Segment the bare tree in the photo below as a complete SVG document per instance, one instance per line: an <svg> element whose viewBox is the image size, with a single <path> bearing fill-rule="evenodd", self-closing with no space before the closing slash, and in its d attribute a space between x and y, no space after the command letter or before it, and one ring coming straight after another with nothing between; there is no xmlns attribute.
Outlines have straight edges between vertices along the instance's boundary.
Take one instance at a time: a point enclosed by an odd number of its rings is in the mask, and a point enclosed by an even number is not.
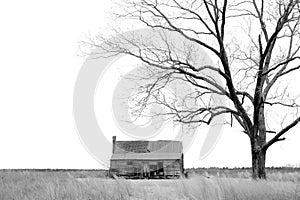
<svg viewBox="0 0 300 200"><path fill-rule="evenodd" d="M243 131L249 138L251 146L253 178L266 178L265 168L266 152L270 146L277 142L286 139L282 136L296 125L300 120L297 114L298 109L297 98L288 87L286 79L291 78L291 73L300 68L299 62L300 36L300 0L282 0L260 1L254 0L240 1L194 0L190 1L182 0L125 0L118 4L120 9L115 13L116 19L132 20L154 30L163 30L176 33L187 41L205 50L211 56L215 64L197 62L194 57L199 49L187 45L182 49L176 49L174 42L169 40L167 32L160 32L160 36L164 42L164 47L153 44L150 48L148 43L136 36L126 37L113 40L99 36L95 39L91 39L88 43L101 49L110 54L128 54L141 60L144 66L143 78L148 79L150 84L141 85L142 98L136 98L135 116L140 116L143 110L150 104L157 104L165 106L169 111L163 113L178 122L198 126L203 123L210 124L217 116L226 115L230 125L235 121L242 127ZM187 83L194 89L181 100L169 99L161 91L175 80ZM213 102L216 95L226 98L227 104L220 104ZM273 113L277 112L283 117L277 119ZM214 73L214 77L207 75L207 71ZM266 139L269 133L271 138ZM276 122L272 121L276 118Z"/></svg>

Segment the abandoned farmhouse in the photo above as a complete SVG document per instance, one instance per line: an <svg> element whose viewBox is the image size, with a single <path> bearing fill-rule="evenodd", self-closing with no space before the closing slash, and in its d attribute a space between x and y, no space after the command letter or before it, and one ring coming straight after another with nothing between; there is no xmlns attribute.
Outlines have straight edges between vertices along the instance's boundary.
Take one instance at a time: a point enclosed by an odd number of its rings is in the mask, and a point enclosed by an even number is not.
<svg viewBox="0 0 300 200"><path fill-rule="evenodd" d="M182 142L178 141L167 140L149 141L116 141L116 136L113 136L113 145L112 156L110 162L110 174L120 176L131 178L163 178L180 177L183 173L183 149Z"/></svg>

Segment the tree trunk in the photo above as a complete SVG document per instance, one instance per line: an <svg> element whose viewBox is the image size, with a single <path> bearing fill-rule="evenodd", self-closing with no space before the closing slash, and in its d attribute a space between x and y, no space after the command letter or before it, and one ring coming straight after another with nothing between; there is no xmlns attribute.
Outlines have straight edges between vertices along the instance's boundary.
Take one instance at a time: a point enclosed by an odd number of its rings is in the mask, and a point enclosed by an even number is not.
<svg viewBox="0 0 300 200"><path fill-rule="evenodd" d="M266 143L266 128L265 123L264 108L263 104L260 103L264 101L263 100L262 98L258 103L260 105L255 114L254 126L253 131L250 138L251 143L252 163L252 175L253 179L266 179L265 165L266 159L266 150L262 150L263 145Z"/></svg>
<svg viewBox="0 0 300 200"><path fill-rule="evenodd" d="M255 148L252 148L252 178L255 179L266 179L265 165L266 157L266 151L261 151L257 152Z"/></svg>

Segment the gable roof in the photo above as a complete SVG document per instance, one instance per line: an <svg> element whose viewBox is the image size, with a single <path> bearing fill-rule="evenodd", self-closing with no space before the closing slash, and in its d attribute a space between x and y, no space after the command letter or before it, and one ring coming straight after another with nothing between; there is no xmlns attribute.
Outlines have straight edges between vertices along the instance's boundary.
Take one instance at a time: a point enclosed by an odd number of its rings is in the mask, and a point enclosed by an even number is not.
<svg viewBox="0 0 300 200"><path fill-rule="evenodd" d="M115 144L115 150L111 158L111 160L124 160L129 159L148 160L171 159L180 159L182 154L183 148L182 143L181 141L163 140L160 140L156 141L116 141Z"/></svg>
<svg viewBox="0 0 300 200"><path fill-rule="evenodd" d="M148 153L152 152L159 153L182 153L182 143L179 141L163 140L159 140L157 141L116 141L115 152L114 151L115 154L122 153Z"/></svg>
<svg viewBox="0 0 300 200"><path fill-rule="evenodd" d="M173 160L180 159L182 154L180 153L125 153L121 154L113 154L111 158L111 160Z"/></svg>

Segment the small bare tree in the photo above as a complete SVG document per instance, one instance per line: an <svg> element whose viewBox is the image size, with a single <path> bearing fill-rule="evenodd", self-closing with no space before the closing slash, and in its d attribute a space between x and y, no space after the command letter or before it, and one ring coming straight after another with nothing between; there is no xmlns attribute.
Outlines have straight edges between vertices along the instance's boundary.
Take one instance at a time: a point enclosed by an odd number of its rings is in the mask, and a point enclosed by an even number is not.
<svg viewBox="0 0 300 200"><path fill-rule="evenodd" d="M146 107L151 104L163 105L169 112L159 113L170 116L177 122L198 126L203 123L210 124L214 118L220 115L226 115L231 126L234 120L242 127L244 133L249 137L251 146L253 178L266 178L265 168L266 152L270 146L277 142L286 139L282 136L296 125L300 120L297 114L298 109L297 98L287 84L291 74L300 68L299 62L300 36L300 0L282 0L260 1L254 0L240 1L194 0L190 1L182 0L123 0L119 5L119 10L115 14L118 20L133 20L153 30L163 30L176 33L188 42L185 47L177 50L174 41L169 40L168 34L160 31L160 36L164 42L164 47L155 45L153 40L151 48L145 40L135 36L116 39L106 39L100 36L89 41L90 46L101 48L106 53L131 55L139 59L144 65L142 76L149 79L149 83L140 87L145 94L136 99L136 106L135 113L138 117ZM163 94L162 89L167 87L170 83L177 80L187 83L192 89L182 100L170 99ZM196 45L207 51L214 61L214 65L208 62L197 62L197 50ZM213 103L215 96L223 96L228 104ZM207 71L214 73L213 77L208 75ZM194 43L193 47L188 43ZM270 132L270 138L266 137Z"/></svg>

